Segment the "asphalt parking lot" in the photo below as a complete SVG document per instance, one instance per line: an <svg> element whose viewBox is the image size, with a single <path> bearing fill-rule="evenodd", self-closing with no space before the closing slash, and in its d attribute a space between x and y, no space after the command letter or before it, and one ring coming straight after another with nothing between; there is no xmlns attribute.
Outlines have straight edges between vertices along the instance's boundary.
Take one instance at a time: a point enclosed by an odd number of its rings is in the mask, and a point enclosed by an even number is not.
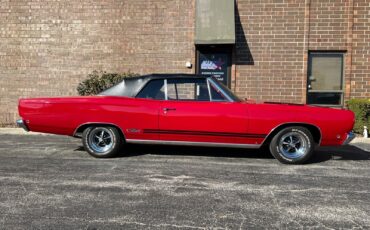
<svg viewBox="0 0 370 230"><path fill-rule="evenodd" d="M203 229L302 228L370 228L370 153L353 146L319 149L309 164L297 166L282 165L265 152L234 149L147 146L127 146L126 155L112 159L94 159L84 152L79 139L49 135L19 135L0 132L0 228L5 229L180 229Z"/></svg>

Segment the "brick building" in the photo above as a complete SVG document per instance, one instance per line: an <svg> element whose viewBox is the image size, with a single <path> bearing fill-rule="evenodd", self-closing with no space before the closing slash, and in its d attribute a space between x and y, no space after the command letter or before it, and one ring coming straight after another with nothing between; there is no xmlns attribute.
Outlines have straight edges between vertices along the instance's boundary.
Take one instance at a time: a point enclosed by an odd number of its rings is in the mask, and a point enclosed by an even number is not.
<svg viewBox="0 0 370 230"><path fill-rule="evenodd" d="M0 124L12 124L17 116L17 101L19 97L27 97L76 95L76 85L94 70L104 70L109 72L164 73L202 73L202 68L210 70L217 60L227 67L220 70L226 84L242 98L343 106L345 100L352 98L370 98L370 0L235 0L150 0L0 0ZM207 41L201 41L202 30L207 32L207 25L209 34L215 36ZM219 37L220 33L235 37L230 39ZM192 63L192 68L185 67L187 62Z"/></svg>

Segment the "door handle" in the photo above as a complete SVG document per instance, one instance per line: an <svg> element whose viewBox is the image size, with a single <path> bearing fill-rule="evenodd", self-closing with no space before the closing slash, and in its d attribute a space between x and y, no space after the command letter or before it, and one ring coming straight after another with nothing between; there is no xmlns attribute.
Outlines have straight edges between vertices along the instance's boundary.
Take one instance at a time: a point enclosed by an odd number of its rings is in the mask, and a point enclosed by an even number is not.
<svg viewBox="0 0 370 230"><path fill-rule="evenodd" d="M175 108L163 108L163 110L164 112L171 111L171 110L174 111L177 109Z"/></svg>

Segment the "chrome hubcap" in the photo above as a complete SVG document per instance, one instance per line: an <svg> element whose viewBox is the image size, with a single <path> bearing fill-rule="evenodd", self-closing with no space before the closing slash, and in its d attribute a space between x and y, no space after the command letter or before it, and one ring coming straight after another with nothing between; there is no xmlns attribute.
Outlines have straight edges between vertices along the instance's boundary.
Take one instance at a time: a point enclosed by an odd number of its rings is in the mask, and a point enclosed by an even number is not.
<svg viewBox="0 0 370 230"><path fill-rule="evenodd" d="M282 154L287 158L293 159L301 157L307 153L307 149L308 143L306 139L302 134L295 132L289 132L281 137L279 143L279 149Z"/></svg>
<svg viewBox="0 0 370 230"><path fill-rule="evenodd" d="M107 152L112 149L114 143L113 140L113 133L109 129L101 127L102 128L96 128L91 131L88 140L89 146L98 154L103 154Z"/></svg>

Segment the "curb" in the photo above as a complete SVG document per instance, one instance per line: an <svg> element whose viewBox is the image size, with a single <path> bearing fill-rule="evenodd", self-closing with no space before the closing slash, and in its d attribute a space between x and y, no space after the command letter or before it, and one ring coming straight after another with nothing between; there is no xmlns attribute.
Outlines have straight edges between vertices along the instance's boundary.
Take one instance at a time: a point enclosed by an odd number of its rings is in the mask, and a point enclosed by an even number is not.
<svg viewBox="0 0 370 230"><path fill-rule="evenodd" d="M370 152L370 138L356 137L355 139L351 141L350 145L354 146L361 149L362 150L368 152Z"/></svg>
<svg viewBox="0 0 370 230"><path fill-rule="evenodd" d="M0 135L4 134L17 135L54 135L52 134L39 133L33 132L27 132L21 128L0 128Z"/></svg>

